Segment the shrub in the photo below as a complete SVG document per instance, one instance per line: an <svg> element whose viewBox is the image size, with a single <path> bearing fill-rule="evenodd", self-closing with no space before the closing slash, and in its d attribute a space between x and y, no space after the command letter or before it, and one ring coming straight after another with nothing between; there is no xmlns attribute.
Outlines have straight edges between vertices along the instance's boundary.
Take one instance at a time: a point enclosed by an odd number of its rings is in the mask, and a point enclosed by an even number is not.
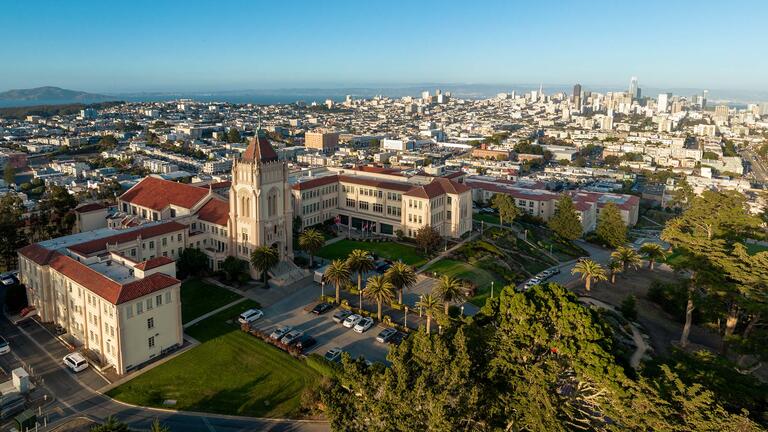
<svg viewBox="0 0 768 432"><path fill-rule="evenodd" d="M621 304L619 310L626 319L634 322L637 318L636 299L634 295L628 295Z"/></svg>

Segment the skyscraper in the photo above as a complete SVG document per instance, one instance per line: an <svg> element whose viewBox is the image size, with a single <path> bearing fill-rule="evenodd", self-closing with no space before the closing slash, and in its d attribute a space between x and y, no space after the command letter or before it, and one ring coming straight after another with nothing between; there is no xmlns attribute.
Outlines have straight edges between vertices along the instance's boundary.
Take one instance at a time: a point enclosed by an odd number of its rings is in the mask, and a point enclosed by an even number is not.
<svg viewBox="0 0 768 432"><path fill-rule="evenodd" d="M629 94L631 98L636 99L638 98L638 81L637 77L631 77L630 83L629 86Z"/></svg>
<svg viewBox="0 0 768 432"><path fill-rule="evenodd" d="M658 97L657 103L658 107L658 112L667 112L669 107L668 107L672 94L670 93L660 93Z"/></svg>
<svg viewBox="0 0 768 432"><path fill-rule="evenodd" d="M582 89L581 85L577 83L573 87L573 94L572 98L574 107L578 110L580 110L581 106L581 97Z"/></svg>

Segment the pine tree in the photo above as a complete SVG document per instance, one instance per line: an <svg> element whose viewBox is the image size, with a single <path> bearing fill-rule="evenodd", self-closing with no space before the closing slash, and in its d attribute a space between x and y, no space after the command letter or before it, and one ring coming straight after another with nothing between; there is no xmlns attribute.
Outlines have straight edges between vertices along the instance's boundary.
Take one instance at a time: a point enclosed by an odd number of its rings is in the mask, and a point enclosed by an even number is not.
<svg viewBox="0 0 768 432"><path fill-rule="evenodd" d="M557 235L564 239L570 240L574 240L582 236L582 225L571 198L568 194L564 194L560 199L554 214L547 224Z"/></svg>
<svg viewBox="0 0 768 432"><path fill-rule="evenodd" d="M622 218L618 208L614 203L608 203L601 208L598 218L596 233L600 240L612 248L617 248L627 243L627 228Z"/></svg>

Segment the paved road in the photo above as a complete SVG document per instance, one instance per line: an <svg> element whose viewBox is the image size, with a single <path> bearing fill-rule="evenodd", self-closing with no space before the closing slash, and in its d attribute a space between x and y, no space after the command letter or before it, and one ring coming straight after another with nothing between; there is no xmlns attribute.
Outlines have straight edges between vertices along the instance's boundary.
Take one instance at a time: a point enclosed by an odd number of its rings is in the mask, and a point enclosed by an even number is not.
<svg viewBox="0 0 768 432"><path fill-rule="evenodd" d="M265 431L299 431L316 432L329 430L328 424L320 422L306 422L287 420L276 420L169 411L130 406L115 401L101 394L96 390L107 383L92 370L83 372L76 376L63 367L60 360L67 352L66 348L35 322L29 322L17 328L4 318L0 322L0 331L9 341L12 347L12 355L0 356L0 365L5 370L9 370L23 363L32 367L36 376L42 379L42 386L56 397L54 401L44 408L43 412L47 416L49 425L54 425L73 415L85 415L101 420L111 415L127 423L133 428L146 431L156 417L174 431L208 432Z"/></svg>

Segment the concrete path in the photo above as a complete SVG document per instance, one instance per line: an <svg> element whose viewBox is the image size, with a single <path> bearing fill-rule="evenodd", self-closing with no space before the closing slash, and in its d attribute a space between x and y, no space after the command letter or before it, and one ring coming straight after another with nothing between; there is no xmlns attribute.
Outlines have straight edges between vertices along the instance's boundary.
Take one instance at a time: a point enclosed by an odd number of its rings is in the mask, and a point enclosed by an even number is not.
<svg viewBox="0 0 768 432"><path fill-rule="evenodd" d="M630 366L635 369L639 368L640 363L648 349L648 346L640 331L634 323L630 322L630 327L632 331L632 337L635 344L636 348L630 359ZM616 308L613 306L592 297L587 297L583 296L578 298L580 300L589 303L598 307L616 312Z"/></svg>
<svg viewBox="0 0 768 432"><path fill-rule="evenodd" d="M440 253L435 257L431 259L426 263L417 269L417 273L421 273L434 263L445 257L462 246L466 243L474 240L481 234L475 233L468 237L452 247Z"/></svg>
<svg viewBox="0 0 768 432"><path fill-rule="evenodd" d="M246 296L241 298L203 315L192 320L187 323L183 324L183 328L185 329L194 325L218 313L238 304L246 300L247 300Z"/></svg>

